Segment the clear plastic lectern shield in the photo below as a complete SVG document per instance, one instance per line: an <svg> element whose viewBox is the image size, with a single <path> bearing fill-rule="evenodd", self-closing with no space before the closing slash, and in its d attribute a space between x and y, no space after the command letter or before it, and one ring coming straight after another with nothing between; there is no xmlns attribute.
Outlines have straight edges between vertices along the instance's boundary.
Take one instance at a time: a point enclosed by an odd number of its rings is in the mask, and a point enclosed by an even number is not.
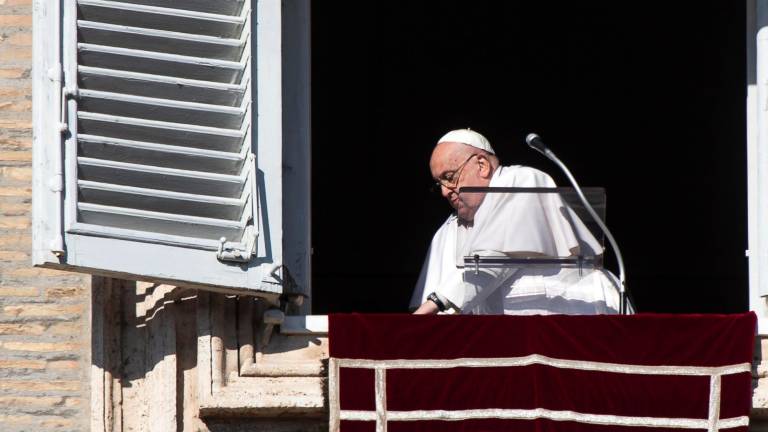
<svg viewBox="0 0 768 432"><path fill-rule="evenodd" d="M562 187L555 188L485 187L465 187L460 190L458 196L461 205L472 207L474 203L483 202L474 217L471 229L466 230L463 241L457 242L458 266L550 265L555 264L576 267L602 267L603 241L602 231L583 207L574 189ZM603 188L588 188L583 191L589 202L601 217L605 218L605 194Z"/></svg>
<svg viewBox="0 0 768 432"><path fill-rule="evenodd" d="M464 267L464 280L471 284L473 280L504 279L503 290L505 314L516 307L538 313L609 313L618 311L618 282L614 276L603 269L603 236L602 231L583 206L576 191L571 188L465 187L458 192L459 216L463 207L472 208L480 204L471 224L459 227L456 245L457 267ZM586 188L583 193L601 218L605 219L605 194L603 188ZM549 311L523 303L537 300L548 308L553 304L563 303L562 308Z"/></svg>

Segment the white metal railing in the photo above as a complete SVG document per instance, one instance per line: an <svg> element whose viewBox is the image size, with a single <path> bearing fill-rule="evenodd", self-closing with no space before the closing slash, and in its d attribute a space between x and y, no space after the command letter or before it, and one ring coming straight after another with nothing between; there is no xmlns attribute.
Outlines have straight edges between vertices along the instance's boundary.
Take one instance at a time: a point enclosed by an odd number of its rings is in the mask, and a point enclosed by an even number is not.
<svg viewBox="0 0 768 432"><path fill-rule="evenodd" d="M745 363L715 367L685 366L650 366L561 359L533 354L528 356L507 358L465 358L445 360L424 359L418 360L379 360L336 358L329 358L329 381L330 431L339 431L341 420L376 421L376 432L386 432L388 421L414 421L435 420L452 421L474 419L499 419L522 420L544 419L602 425L652 427L662 427L678 429L705 429L711 432L731 428L748 426L749 418L745 416L720 419L721 376L750 372L750 363ZM542 365L555 368L628 374L680 376L706 376L710 377L708 415L706 419L626 416L597 414L539 408L533 409L501 409L495 408L463 410L431 410L391 411L387 409L386 388L386 375L388 369L440 369L462 367L521 367L531 365ZM373 369L375 373L375 411L341 410L339 395L339 368L354 368Z"/></svg>

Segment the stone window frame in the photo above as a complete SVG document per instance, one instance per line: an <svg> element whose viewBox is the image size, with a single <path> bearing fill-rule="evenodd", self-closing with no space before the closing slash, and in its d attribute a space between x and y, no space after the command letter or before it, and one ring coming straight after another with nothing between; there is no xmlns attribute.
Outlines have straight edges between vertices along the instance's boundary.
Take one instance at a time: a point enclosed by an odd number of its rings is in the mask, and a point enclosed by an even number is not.
<svg viewBox="0 0 768 432"><path fill-rule="evenodd" d="M198 400L201 417L229 414L265 416L282 415L314 416L328 413L327 390L327 321L324 317L288 316L279 328L265 322L263 313L271 307L266 302L246 297L228 297L205 293L198 293ZM237 316L237 327L227 325L227 318ZM314 322L307 326L308 320Z"/></svg>
<svg viewBox="0 0 768 432"><path fill-rule="evenodd" d="M274 307L262 299L201 291L188 288L95 277L92 284L91 328L91 429L108 431L147 427L151 430L176 430L181 423L185 429L201 421L231 418L302 418L322 423L328 414L327 379L328 348L327 317L288 316L278 328L266 323L262 318L265 311L275 311ZM140 426L142 421L151 421L149 425Z"/></svg>

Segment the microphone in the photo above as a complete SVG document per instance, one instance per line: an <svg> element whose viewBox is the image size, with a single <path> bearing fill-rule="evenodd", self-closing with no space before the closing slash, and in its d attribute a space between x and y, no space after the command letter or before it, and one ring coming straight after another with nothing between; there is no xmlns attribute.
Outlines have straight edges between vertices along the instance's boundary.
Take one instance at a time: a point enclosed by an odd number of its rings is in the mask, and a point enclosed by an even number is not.
<svg viewBox="0 0 768 432"><path fill-rule="evenodd" d="M591 205L587 200L578 184L568 168L551 150L544 145L543 141L539 135L534 133L529 133L526 137L525 141L530 147L539 152L552 161L563 171L573 186L586 209L604 233L615 253L619 269L619 278L620 284L619 288L620 302L620 314L627 314L627 306L626 279L623 258L617 243L610 231Z"/></svg>
<svg viewBox="0 0 768 432"><path fill-rule="evenodd" d="M534 133L529 133L525 139L526 143L533 149L543 154L548 157L550 156L547 154L552 152L548 149L539 135Z"/></svg>

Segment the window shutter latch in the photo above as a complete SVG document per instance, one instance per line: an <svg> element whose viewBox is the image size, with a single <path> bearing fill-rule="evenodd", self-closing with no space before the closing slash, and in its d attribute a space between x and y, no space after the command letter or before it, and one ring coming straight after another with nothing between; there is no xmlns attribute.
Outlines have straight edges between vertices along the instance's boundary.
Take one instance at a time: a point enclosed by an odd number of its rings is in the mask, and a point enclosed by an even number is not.
<svg viewBox="0 0 768 432"><path fill-rule="evenodd" d="M59 111L59 120L56 126L59 133L64 133L68 132L69 128L67 120L67 101L71 98L77 98L79 94L79 91L76 85L70 86L64 85L65 77L62 65L60 63L51 67L46 71L46 75L49 80L60 86L60 96L59 100L60 104Z"/></svg>
<svg viewBox="0 0 768 432"><path fill-rule="evenodd" d="M218 250L216 255L218 260L226 262L238 262L242 263L249 262L256 253L257 235L252 225L246 227L243 238L246 242L227 242L225 237L220 238Z"/></svg>

